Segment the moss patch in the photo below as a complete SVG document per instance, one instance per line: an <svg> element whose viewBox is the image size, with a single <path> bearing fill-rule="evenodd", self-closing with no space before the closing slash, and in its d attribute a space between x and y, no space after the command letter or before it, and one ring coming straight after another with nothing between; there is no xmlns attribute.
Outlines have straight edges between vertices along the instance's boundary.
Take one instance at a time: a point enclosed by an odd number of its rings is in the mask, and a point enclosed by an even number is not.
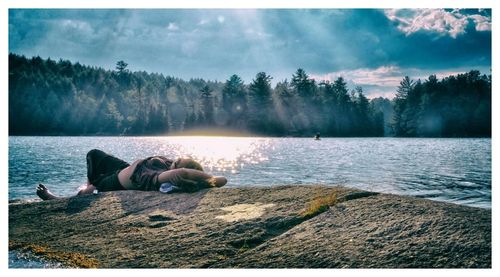
<svg viewBox="0 0 500 277"><path fill-rule="evenodd" d="M9 250L13 250L28 251L38 256L45 258L49 260L60 262L65 265L70 267L85 268L95 268L99 267L99 262L95 259L86 257L86 256L80 253L70 252L55 251L46 246L37 245L33 244L25 244L17 242L9 241Z"/></svg>

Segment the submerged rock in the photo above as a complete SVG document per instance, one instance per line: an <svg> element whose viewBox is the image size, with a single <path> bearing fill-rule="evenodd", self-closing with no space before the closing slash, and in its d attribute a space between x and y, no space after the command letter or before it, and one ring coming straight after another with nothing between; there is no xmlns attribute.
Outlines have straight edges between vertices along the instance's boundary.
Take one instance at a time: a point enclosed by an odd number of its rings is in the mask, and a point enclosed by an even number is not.
<svg viewBox="0 0 500 277"><path fill-rule="evenodd" d="M9 204L9 249L27 250L73 267L128 268L203 268L207 267L280 268L380 268L491 267L491 210L482 209L401 196L374 193L340 187L312 186L280 186L268 188L223 188L200 191L195 193L162 194L157 192L117 191L50 201Z"/></svg>

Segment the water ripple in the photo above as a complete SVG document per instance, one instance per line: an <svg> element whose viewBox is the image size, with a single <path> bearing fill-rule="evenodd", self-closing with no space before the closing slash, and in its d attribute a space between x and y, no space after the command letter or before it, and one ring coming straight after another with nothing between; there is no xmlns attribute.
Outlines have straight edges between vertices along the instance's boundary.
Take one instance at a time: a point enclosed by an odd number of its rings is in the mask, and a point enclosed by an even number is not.
<svg viewBox="0 0 500 277"><path fill-rule="evenodd" d="M239 138L217 137L9 137L9 199L28 199L34 197L34 187L40 182L47 184L53 191L65 196L74 195L77 187L86 181L85 154L95 148L108 152L129 162L153 155L162 155L173 158L180 157L191 157L199 161L210 173L226 176L229 180L228 186L268 186L286 184L326 184L341 185L380 192L408 195L480 207L491 208L491 139L415 139L393 138L325 138L320 141L304 138Z"/></svg>

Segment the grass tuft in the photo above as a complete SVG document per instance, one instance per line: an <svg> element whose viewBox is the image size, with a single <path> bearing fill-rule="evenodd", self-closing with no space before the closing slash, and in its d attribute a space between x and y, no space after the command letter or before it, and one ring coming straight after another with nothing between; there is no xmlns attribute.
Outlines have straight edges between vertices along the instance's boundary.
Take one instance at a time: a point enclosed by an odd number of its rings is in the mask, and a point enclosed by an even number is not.
<svg viewBox="0 0 500 277"><path fill-rule="evenodd" d="M331 193L330 195L326 196L319 196L310 202L309 203L305 210L301 213L300 214L301 217L305 219L311 218L327 210L328 210L329 207L334 205L338 202L336 193Z"/></svg>

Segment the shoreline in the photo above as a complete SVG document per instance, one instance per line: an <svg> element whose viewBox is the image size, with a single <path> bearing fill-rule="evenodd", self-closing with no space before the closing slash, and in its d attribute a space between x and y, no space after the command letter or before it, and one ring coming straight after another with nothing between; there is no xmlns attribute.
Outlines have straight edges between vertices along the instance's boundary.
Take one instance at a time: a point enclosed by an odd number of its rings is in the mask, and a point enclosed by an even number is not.
<svg viewBox="0 0 500 277"><path fill-rule="evenodd" d="M152 137L178 137L191 136L195 137L199 136L208 137L219 137L242 138L307 138L314 139L315 133L299 136L276 136L261 134L254 134L246 132L239 134L230 131L216 134L208 132L195 132L188 131L184 132L175 132L167 134L147 134L149 135L131 134L124 135L116 134L79 134L81 135L73 134L9 134L9 137L125 137L145 137L143 138ZM322 135L320 139L327 138L383 138L406 139L491 139L493 136L417 136L413 137L405 136L332 136Z"/></svg>
<svg viewBox="0 0 500 277"><path fill-rule="evenodd" d="M491 202L489 202L489 206L470 204L466 204L454 202L450 200L434 199L416 195L403 194L399 194L388 192L374 191L370 192L378 193L396 195L403 197L407 197L421 199L425 199L430 201L446 203L468 207L474 208L478 208L492 211ZM15 205L26 204L30 203L43 202L43 200L35 196L32 198L20 198L8 199L8 205ZM253 189L278 187L284 185L269 185L263 186L251 185L242 187L232 186L225 186L224 189L235 189L248 188ZM288 186L317 186L317 184L295 184L293 185L285 185ZM339 185L329 184L320 184L323 186L331 188L339 187ZM76 191L75 194L65 196L61 196L61 198L68 198L76 196ZM360 189L353 187L348 187L356 190L360 190ZM346 186L340 185L341 188ZM33 194L35 195L35 191Z"/></svg>

